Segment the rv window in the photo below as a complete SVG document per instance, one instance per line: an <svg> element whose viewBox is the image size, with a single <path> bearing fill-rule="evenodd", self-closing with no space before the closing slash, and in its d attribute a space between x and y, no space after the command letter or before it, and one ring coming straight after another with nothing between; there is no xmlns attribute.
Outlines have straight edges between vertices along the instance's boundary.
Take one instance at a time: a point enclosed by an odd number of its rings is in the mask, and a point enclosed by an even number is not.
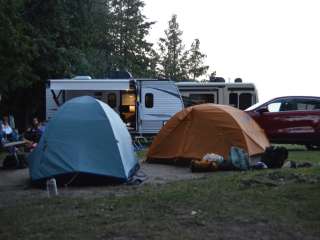
<svg viewBox="0 0 320 240"><path fill-rule="evenodd" d="M131 105L135 105L136 99L134 94L132 93L123 93L122 96L121 101L121 105L127 105L125 106Z"/></svg>
<svg viewBox="0 0 320 240"><path fill-rule="evenodd" d="M108 95L107 101L108 105L112 108L115 108L117 104L115 103L117 102L116 95L115 93L111 93L109 94Z"/></svg>
<svg viewBox="0 0 320 240"><path fill-rule="evenodd" d="M147 93L145 96L145 107L148 108L153 108L154 102L153 94L151 93Z"/></svg>
<svg viewBox="0 0 320 240"><path fill-rule="evenodd" d="M237 108L238 106L238 94L236 93L230 93L229 98L229 105L230 105Z"/></svg>
<svg viewBox="0 0 320 240"><path fill-rule="evenodd" d="M206 103L214 103L215 101L215 96L212 94L190 94L190 100L192 101L192 105L194 105Z"/></svg>
<svg viewBox="0 0 320 240"><path fill-rule="evenodd" d="M239 107L241 110L245 110L246 109L252 105L252 94L248 93L242 93L241 95L240 93L239 102Z"/></svg>
<svg viewBox="0 0 320 240"><path fill-rule="evenodd" d="M194 105L193 101L192 100L189 96L183 96L182 94L183 103L184 101L184 106L187 107Z"/></svg>

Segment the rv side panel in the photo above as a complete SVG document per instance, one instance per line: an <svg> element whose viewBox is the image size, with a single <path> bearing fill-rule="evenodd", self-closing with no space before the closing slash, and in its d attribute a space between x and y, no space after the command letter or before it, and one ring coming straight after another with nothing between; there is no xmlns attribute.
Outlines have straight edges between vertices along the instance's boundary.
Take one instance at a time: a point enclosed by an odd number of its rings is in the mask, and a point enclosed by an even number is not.
<svg viewBox="0 0 320 240"><path fill-rule="evenodd" d="M48 121L53 117L55 113L58 109L59 107L54 99L54 97L52 93L52 90L55 94L56 97L57 95L57 100L59 103L63 103L63 94L58 91L54 91L49 88L46 88L46 120Z"/></svg>
<svg viewBox="0 0 320 240"><path fill-rule="evenodd" d="M147 134L145 133L153 134L158 132L161 128L174 114L183 109L183 102L180 95L179 91L175 85L172 81L140 81L141 88L140 93L139 120L139 132L142 134Z"/></svg>

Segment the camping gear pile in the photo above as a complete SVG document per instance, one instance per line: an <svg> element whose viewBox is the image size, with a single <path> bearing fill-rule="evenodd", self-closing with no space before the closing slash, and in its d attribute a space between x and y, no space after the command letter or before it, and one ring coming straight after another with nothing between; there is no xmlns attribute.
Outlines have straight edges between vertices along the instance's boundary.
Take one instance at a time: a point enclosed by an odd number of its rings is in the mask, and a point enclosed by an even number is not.
<svg viewBox="0 0 320 240"><path fill-rule="evenodd" d="M208 153L210 154L206 154L201 160L192 160L190 165L192 173L193 172L201 172L212 171L216 171L220 168L217 167L222 164L224 160L222 156L212 153Z"/></svg>
<svg viewBox="0 0 320 240"><path fill-rule="evenodd" d="M268 147L262 157L262 162L264 162L268 167L269 168L281 168L288 157L288 152L286 148L282 147L276 147L270 146L272 147Z"/></svg>
<svg viewBox="0 0 320 240"><path fill-rule="evenodd" d="M286 148L282 147L272 147L268 147L264 153L257 157L252 159L248 155L243 149L235 147L231 147L230 152L228 159L223 159L223 157L213 153L205 155L202 160L192 160L190 167L192 172L206 172L222 170L241 170L243 171L253 169L257 170L259 169L276 168L280 168L284 165L285 161L288 157L288 152ZM216 156L213 158L208 158L208 156Z"/></svg>

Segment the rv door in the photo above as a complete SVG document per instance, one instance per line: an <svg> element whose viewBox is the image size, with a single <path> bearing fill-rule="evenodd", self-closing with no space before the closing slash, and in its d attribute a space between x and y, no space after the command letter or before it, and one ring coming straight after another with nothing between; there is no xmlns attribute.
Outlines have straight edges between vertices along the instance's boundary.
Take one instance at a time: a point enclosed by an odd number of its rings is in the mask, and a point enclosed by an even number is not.
<svg viewBox="0 0 320 240"><path fill-rule="evenodd" d="M177 112L183 109L183 103L179 92L176 86L172 81L163 80L145 80L140 82L140 91L139 118L139 127L138 129L141 134L156 134L167 121Z"/></svg>

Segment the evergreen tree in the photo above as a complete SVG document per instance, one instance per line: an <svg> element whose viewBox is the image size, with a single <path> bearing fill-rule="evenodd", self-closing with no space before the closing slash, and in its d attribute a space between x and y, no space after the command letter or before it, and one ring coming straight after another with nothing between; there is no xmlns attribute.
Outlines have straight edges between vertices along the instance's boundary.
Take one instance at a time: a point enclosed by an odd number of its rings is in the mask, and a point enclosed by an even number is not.
<svg viewBox="0 0 320 240"><path fill-rule="evenodd" d="M106 21L105 10L106 6L103 1L83 0L68 1L60 0L26 0L24 18L26 22L32 26L31 37L33 38L39 52L37 57L33 63L37 73L42 80L50 78L68 77L73 75L86 74L93 75L102 70L105 56L98 55L102 48L101 43L105 35L105 19Z"/></svg>
<svg viewBox="0 0 320 240"><path fill-rule="evenodd" d="M29 26L25 24L21 15L23 8L23 1L17 0L0 0L0 93L5 97L11 92L20 87L30 86L30 81L36 77L30 64L36 55L36 50L31 38L27 34L30 30Z"/></svg>
<svg viewBox="0 0 320 240"><path fill-rule="evenodd" d="M160 38L159 43L160 57L159 61L160 69L160 73L163 77L175 80L180 81L187 78L187 68L188 52L184 51L184 46L181 37L183 33L179 28L179 25L177 21L177 15L173 15L170 21L169 20L169 25L167 30L165 30L165 38Z"/></svg>
<svg viewBox="0 0 320 240"><path fill-rule="evenodd" d="M189 51L190 54L188 60L188 73L191 79L196 80L196 78L197 78L205 74L209 68L209 66L205 65L204 64L204 60L206 57L206 55L200 52L200 43L199 39L195 39L191 46L191 48Z"/></svg>
<svg viewBox="0 0 320 240"><path fill-rule="evenodd" d="M146 17L141 13L144 6L144 2L140 0L108 0L109 18L110 20L107 27L107 39L106 37L107 44L108 70L128 70L136 77L143 77L148 73L148 69L152 68L152 60L150 59L153 55L152 44L145 39L149 32L150 28L154 23L146 21Z"/></svg>
<svg viewBox="0 0 320 240"><path fill-rule="evenodd" d="M158 65L160 56L159 55L154 49L151 49L150 54L148 56L149 60L149 64L147 68L147 70L144 77L151 78L157 78L159 74L157 73L159 72Z"/></svg>
<svg viewBox="0 0 320 240"><path fill-rule="evenodd" d="M24 114L21 118L28 120L32 114L43 116L45 81L50 78L59 78L82 74L94 75L105 70L106 66L106 57L101 52L104 47L101 43L105 38L106 32L105 28L107 15L104 0L77 0L73 1L55 0L0 0L0 87L3 97L1 108L8 107L11 111L15 111L15 115Z"/></svg>

